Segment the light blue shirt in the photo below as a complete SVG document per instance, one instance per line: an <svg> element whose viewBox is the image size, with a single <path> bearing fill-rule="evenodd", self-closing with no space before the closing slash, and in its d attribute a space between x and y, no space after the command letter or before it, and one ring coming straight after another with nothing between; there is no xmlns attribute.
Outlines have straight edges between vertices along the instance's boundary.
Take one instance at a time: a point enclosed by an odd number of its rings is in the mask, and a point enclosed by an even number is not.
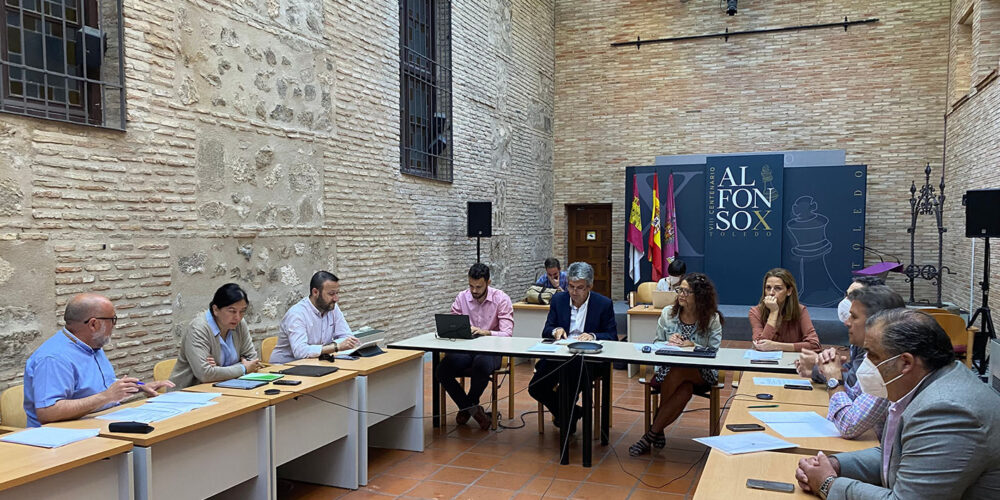
<svg viewBox="0 0 1000 500"><path fill-rule="evenodd" d="M116 378L113 368L102 349L94 350L64 329L43 342L27 360L24 375L24 393L23 406L27 416L27 427L40 427L36 414L36 408L47 408L64 399L80 399L102 392L115 382ZM101 410L117 404L113 403L97 409Z"/></svg>
<svg viewBox="0 0 1000 500"><path fill-rule="evenodd" d="M543 273L534 284L541 285L545 287L552 288L552 284L548 277L547 273ZM558 287L565 291L567 290L567 275L565 271L560 271L559 276L559 283Z"/></svg>
<svg viewBox="0 0 1000 500"><path fill-rule="evenodd" d="M239 354L234 344L233 336L233 331L229 330L228 335L223 339L220 328L217 325L214 318L211 313L211 310L206 310L206 320L214 335L219 341L221 349L221 359L215 361L217 366L224 367L235 365L240 362Z"/></svg>

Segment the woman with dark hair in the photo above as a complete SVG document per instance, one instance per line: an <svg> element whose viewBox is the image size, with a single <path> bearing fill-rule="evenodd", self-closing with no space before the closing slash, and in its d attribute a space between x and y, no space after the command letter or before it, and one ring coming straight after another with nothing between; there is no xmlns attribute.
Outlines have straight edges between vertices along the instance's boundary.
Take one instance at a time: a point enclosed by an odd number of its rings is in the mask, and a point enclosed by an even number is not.
<svg viewBox="0 0 1000 500"><path fill-rule="evenodd" d="M259 370L259 360L246 324L243 318L249 306L249 302L246 292L236 283L228 283L218 289L205 312L196 316L189 324L183 338L177 362L172 371L170 379L176 386L176 390L203 383L216 382L235 378Z"/></svg>
<svg viewBox="0 0 1000 500"><path fill-rule="evenodd" d="M705 274L692 273L684 276L676 288L677 295L674 305L664 308L658 321L656 342L667 342L671 345L682 347L696 346L706 348L718 349L721 343L723 318L717 309L718 301L715 286ZM661 401L649 429L628 451L632 457L650 452L651 447L663 448L666 442L663 430L679 417L696 390L717 383L718 371L710 368L657 366L651 385L660 387Z"/></svg>
<svg viewBox="0 0 1000 500"><path fill-rule="evenodd" d="M753 344L755 349L762 351L789 351L798 352L805 348L818 351L821 346L816 332L805 306L799 303L796 283L794 278L788 270L776 267L765 274L761 299L758 305L750 308L749 317L753 333Z"/></svg>

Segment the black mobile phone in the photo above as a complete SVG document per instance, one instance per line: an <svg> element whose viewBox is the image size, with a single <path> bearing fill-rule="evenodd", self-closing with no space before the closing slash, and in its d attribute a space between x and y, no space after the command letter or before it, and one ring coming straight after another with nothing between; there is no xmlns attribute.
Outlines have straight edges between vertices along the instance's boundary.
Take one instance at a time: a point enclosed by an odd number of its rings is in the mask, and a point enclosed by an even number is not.
<svg viewBox="0 0 1000 500"><path fill-rule="evenodd" d="M762 364L777 365L778 361L776 360L758 359L751 359L750 362L752 364Z"/></svg>
<svg viewBox="0 0 1000 500"><path fill-rule="evenodd" d="M804 390L809 391L813 390L813 387L811 385L809 386L794 384L786 384L782 387L786 389L800 390Z"/></svg>
<svg viewBox="0 0 1000 500"><path fill-rule="evenodd" d="M301 384L301 380L280 379L273 382L271 382L275 385L278 385L293 386Z"/></svg>
<svg viewBox="0 0 1000 500"><path fill-rule="evenodd" d="M546 338L541 341L541 342L546 344L550 344L555 342L555 339L553 338Z"/></svg>
<svg viewBox="0 0 1000 500"><path fill-rule="evenodd" d="M338 354L334 356L335 359L348 360L355 360L359 359L357 356L344 354Z"/></svg>
<svg viewBox="0 0 1000 500"><path fill-rule="evenodd" d="M753 479L747 479L746 486L749 488L756 489L779 492L793 493L795 489L794 485L790 483Z"/></svg>
<svg viewBox="0 0 1000 500"><path fill-rule="evenodd" d="M727 424L726 428L734 432L761 431L766 430L763 426L753 423L747 424Z"/></svg>

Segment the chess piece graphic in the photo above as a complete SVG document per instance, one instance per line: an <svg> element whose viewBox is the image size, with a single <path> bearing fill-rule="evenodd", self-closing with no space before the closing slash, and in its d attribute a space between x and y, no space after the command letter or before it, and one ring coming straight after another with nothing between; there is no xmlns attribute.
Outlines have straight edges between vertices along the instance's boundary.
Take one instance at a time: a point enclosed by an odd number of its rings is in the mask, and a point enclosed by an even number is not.
<svg viewBox="0 0 1000 500"><path fill-rule="evenodd" d="M833 249L832 243L827 239L826 228L829 222L828 218L817 212L818 206L811 196L801 196L793 202L792 210L794 217L786 222L786 226L795 243L791 251L798 263L799 301L808 306L829 307L835 306L843 298L844 293L835 283L830 274L825 258Z"/></svg>

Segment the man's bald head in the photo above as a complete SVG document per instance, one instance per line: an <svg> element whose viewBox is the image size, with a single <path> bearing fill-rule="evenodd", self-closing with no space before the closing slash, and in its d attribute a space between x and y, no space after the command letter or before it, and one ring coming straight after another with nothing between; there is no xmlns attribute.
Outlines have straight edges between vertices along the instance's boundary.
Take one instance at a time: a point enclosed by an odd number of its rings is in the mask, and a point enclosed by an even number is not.
<svg viewBox="0 0 1000 500"><path fill-rule="evenodd" d="M90 318L102 316L114 316L114 307L110 300L101 295L92 293L82 293L71 298L66 307L64 314L64 319L67 323L74 322L85 322Z"/></svg>

